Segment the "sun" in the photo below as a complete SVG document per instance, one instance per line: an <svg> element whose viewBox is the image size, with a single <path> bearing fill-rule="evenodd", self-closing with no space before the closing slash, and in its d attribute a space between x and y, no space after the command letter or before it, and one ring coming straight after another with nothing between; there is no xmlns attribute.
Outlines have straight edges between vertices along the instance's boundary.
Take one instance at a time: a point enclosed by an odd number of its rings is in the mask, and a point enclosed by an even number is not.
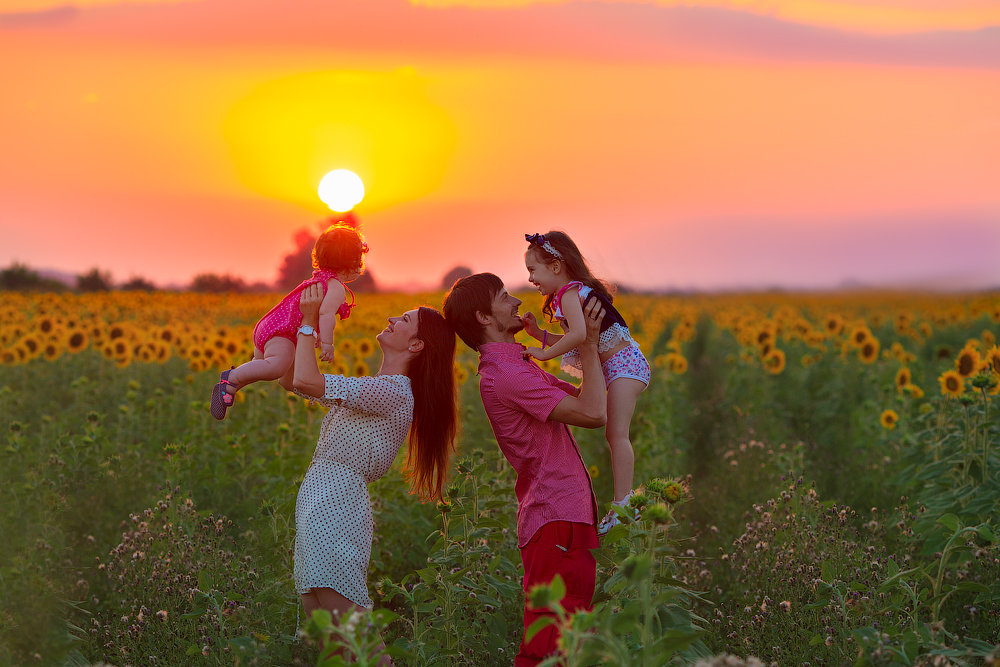
<svg viewBox="0 0 1000 667"><path fill-rule="evenodd" d="M318 186L318 196L332 210L336 212L348 212L363 199L365 192L363 183L358 175L347 169L336 169L326 174L321 180Z"/></svg>

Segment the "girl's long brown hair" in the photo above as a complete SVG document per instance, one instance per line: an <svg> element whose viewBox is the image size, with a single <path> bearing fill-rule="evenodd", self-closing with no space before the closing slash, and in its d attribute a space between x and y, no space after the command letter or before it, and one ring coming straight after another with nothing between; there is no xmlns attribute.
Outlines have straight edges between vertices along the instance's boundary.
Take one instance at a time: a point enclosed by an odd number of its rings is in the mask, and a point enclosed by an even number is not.
<svg viewBox="0 0 1000 667"><path fill-rule="evenodd" d="M411 490L425 500L440 499L448 471L450 458L454 451L457 428L457 403L454 376L455 334L442 315L432 308L419 307L417 337L424 342L423 350L410 362L409 375L414 398L414 413L409 435L409 441L405 469L411 484Z"/></svg>
<svg viewBox="0 0 1000 667"><path fill-rule="evenodd" d="M543 235L545 240L560 254L570 280L578 281L589 287L595 292L604 296L609 303L613 301L614 291L608 284L594 276L578 248L569 236L563 232L557 231L549 231ZM528 249L533 249L539 258L545 262L550 262L560 259L544 249L541 245L531 243ZM551 322L554 318L554 311L552 305L554 295L548 294L544 298L542 311Z"/></svg>

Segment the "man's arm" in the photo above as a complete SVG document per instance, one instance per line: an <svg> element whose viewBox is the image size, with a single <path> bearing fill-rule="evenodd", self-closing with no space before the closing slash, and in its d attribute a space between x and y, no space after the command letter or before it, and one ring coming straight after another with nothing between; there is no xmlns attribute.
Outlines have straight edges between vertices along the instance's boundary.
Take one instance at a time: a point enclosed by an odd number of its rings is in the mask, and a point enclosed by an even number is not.
<svg viewBox="0 0 1000 667"><path fill-rule="evenodd" d="M586 341L578 347L583 368L583 380L576 396L568 395L558 403L549 416L550 420L587 428L597 428L605 425L607 418L607 403L606 388L597 348L597 343L600 336L600 325L605 311L599 300L593 297L588 302L584 310L587 334Z"/></svg>

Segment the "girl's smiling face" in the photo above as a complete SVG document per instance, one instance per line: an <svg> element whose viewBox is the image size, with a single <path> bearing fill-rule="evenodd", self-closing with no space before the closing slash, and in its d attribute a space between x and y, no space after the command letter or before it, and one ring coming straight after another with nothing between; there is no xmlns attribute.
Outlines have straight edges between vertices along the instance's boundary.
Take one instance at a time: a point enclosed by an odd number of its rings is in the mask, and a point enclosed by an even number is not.
<svg viewBox="0 0 1000 667"><path fill-rule="evenodd" d="M525 265L528 272L528 281L537 287L542 294L555 294L566 282L561 261L556 260L545 261L534 248L529 248L525 254Z"/></svg>

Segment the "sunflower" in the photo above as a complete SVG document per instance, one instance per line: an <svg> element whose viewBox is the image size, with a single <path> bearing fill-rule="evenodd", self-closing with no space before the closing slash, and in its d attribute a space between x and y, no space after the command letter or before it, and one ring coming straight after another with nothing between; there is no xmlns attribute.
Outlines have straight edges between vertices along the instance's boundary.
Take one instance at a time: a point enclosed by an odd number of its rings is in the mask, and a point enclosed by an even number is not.
<svg viewBox="0 0 1000 667"><path fill-rule="evenodd" d="M368 358L374 351L375 347L371 340L367 338L361 338L356 345L356 354L361 358Z"/></svg>
<svg viewBox="0 0 1000 667"><path fill-rule="evenodd" d="M922 389L917 385L910 383L900 388L901 393L908 393L911 397L915 399L919 399L923 397L924 393Z"/></svg>
<svg viewBox="0 0 1000 667"><path fill-rule="evenodd" d="M688 368L688 363L686 358L680 354L671 352L665 355L663 365L670 370L670 372L676 375L684 374Z"/></svg>
<svg viewBox="0 0 1000 667"><path fill-rule="evenodd" d="M786 357L782 350L775 348L769 352L763 357L762 362L765 369L770 374L775 375L779 374L784 370L786 363Z"/></svg>
<svg viewBox="0 0 1000 667"><path fill-rule="evenodd" d="M954 398L959 397L964 391L964 378L957 372L953 370L948 370L941 374L938 378L942 394Z"/></svg>
<svg viewBox="0 0 1000 667"><path fill-rule="evenodd" d="M984 347L989 348L996 344L996 338L994 334L989 330L983 330L981 337L982 342Z"/></svg>
<svg viewBox="0 0 1000 667"><path fill-rule="evenodd" d="M38 323L36 327L38 331L44 334L49 334L56 328L56 324L54 319L50 317L43 317Z"/></svg>
<svg viewBox="0 0 1000 667"><path fill-rule="evenodd" d="M169 345L162 343L157 343L156 348L155 361L162 364L166 362L171 356L171 350Z"/></svg>
<svg viewBox="0 0 1000 667"><path fill-rule="evenodd" d="M878 358L880 347L878 340L872 337L865 340L863 344L859 347L858 354L861 361L866 364L874 363Z"/></svg>
<svg viewBox="0 0 1000 667"><path fill-rule="evenodd" d="M863 346L872 336L871 332L867 326L863 325L859 325L852 330L849 337L851 344L859 348Z"/></svg>
<svg viewBox="0 0 1000 667"><path fill-rule="evenodd" d="M45 359L49 361L53 361L59 358L61 355L60 347L54 342L48 342L43 347L41 352Z"/></svg>
<svg viewBox="0 0 1000 667"><path fill-rule="evenodd" d="M804 337L804 342L811 347L817 348L821 348L825 347L826 336L821 331L812 330Z"/></svg>
<svg viewBox="0 0 1000 667"><path fill-rule="evenodd" d="M993 373L1000 375L1000 346L994 345L987 350L983 359L985 366L992 370Z"/></svg>
<svg viewBox="0 0 1000 667"><path fill-rule="evenodd" d="M883 428L890 430L894 429L899 419L897 413L890 409L882 411L880 418L880 422Z"/></svg>
<svg viewBox="0 0 1000 667"><path fill-rule="evenodd" d="M350 375L351 369L348 365L341 360L337 359L334 364L333 370L333 374L337 375L348 376Z"/></svg>
<svg viewBox="0 0 1000 667"><path fill-rule="evenodd" d="M898 392L902 392L904 387L911 383L912 377L910 370L902 366L896 374L894 383Z"/></svg>
<svg viewBox="0 0 1000 667"><path fill-rule="evenodd" d="M957 372L961 377L966 378L970 377L979 371L983 364L979 353L974 347L967 344L961 351L955 361L955 368Z"/></svg>
<svg viewBox="0 0 1000 667"><path fill-rule="evenodd" d="M370 375L371 371L367 363L363 360L359 360L355 361L351 369L352 375L355 377L361 377Z"/></svg>
<svg viewBox="0 0 1000 667"><path fill-rule="evenodd" d="M835 336L840 334L844 327L844 320L839 314L831 313L826 316L823 328L828 335Z"/></svg>
<svg viewBox="0 0 1000 667"><path fill-rule="evenodd" d="M18 345L22 346L27 351L28 359L32 359L36 358L42 354L42 344L32 336L26 336L19 341Z"/></svg>
<svg viewBox="0 0 1000 667"><path fill-rule="evenodd" d="M464 365L456 362L454 366L454 378L457 385L461 385L465 383L469 376L469 374Z"/></svg>
<svg viewBox="0 0 1000 667"><path fill-rule="evenodd" d="M340 338L335 342L336 352L338 355L353 356L355 347L353 339L347 338Z"/></svg>
<svg viewBox="0 0 1000 667"><path fill-rule="evenodd" d="M71 353L75 354L78 353L87 347L88 341L87 334L82 330L77 330L69 334L66 344L67 350Z"/></svg>

